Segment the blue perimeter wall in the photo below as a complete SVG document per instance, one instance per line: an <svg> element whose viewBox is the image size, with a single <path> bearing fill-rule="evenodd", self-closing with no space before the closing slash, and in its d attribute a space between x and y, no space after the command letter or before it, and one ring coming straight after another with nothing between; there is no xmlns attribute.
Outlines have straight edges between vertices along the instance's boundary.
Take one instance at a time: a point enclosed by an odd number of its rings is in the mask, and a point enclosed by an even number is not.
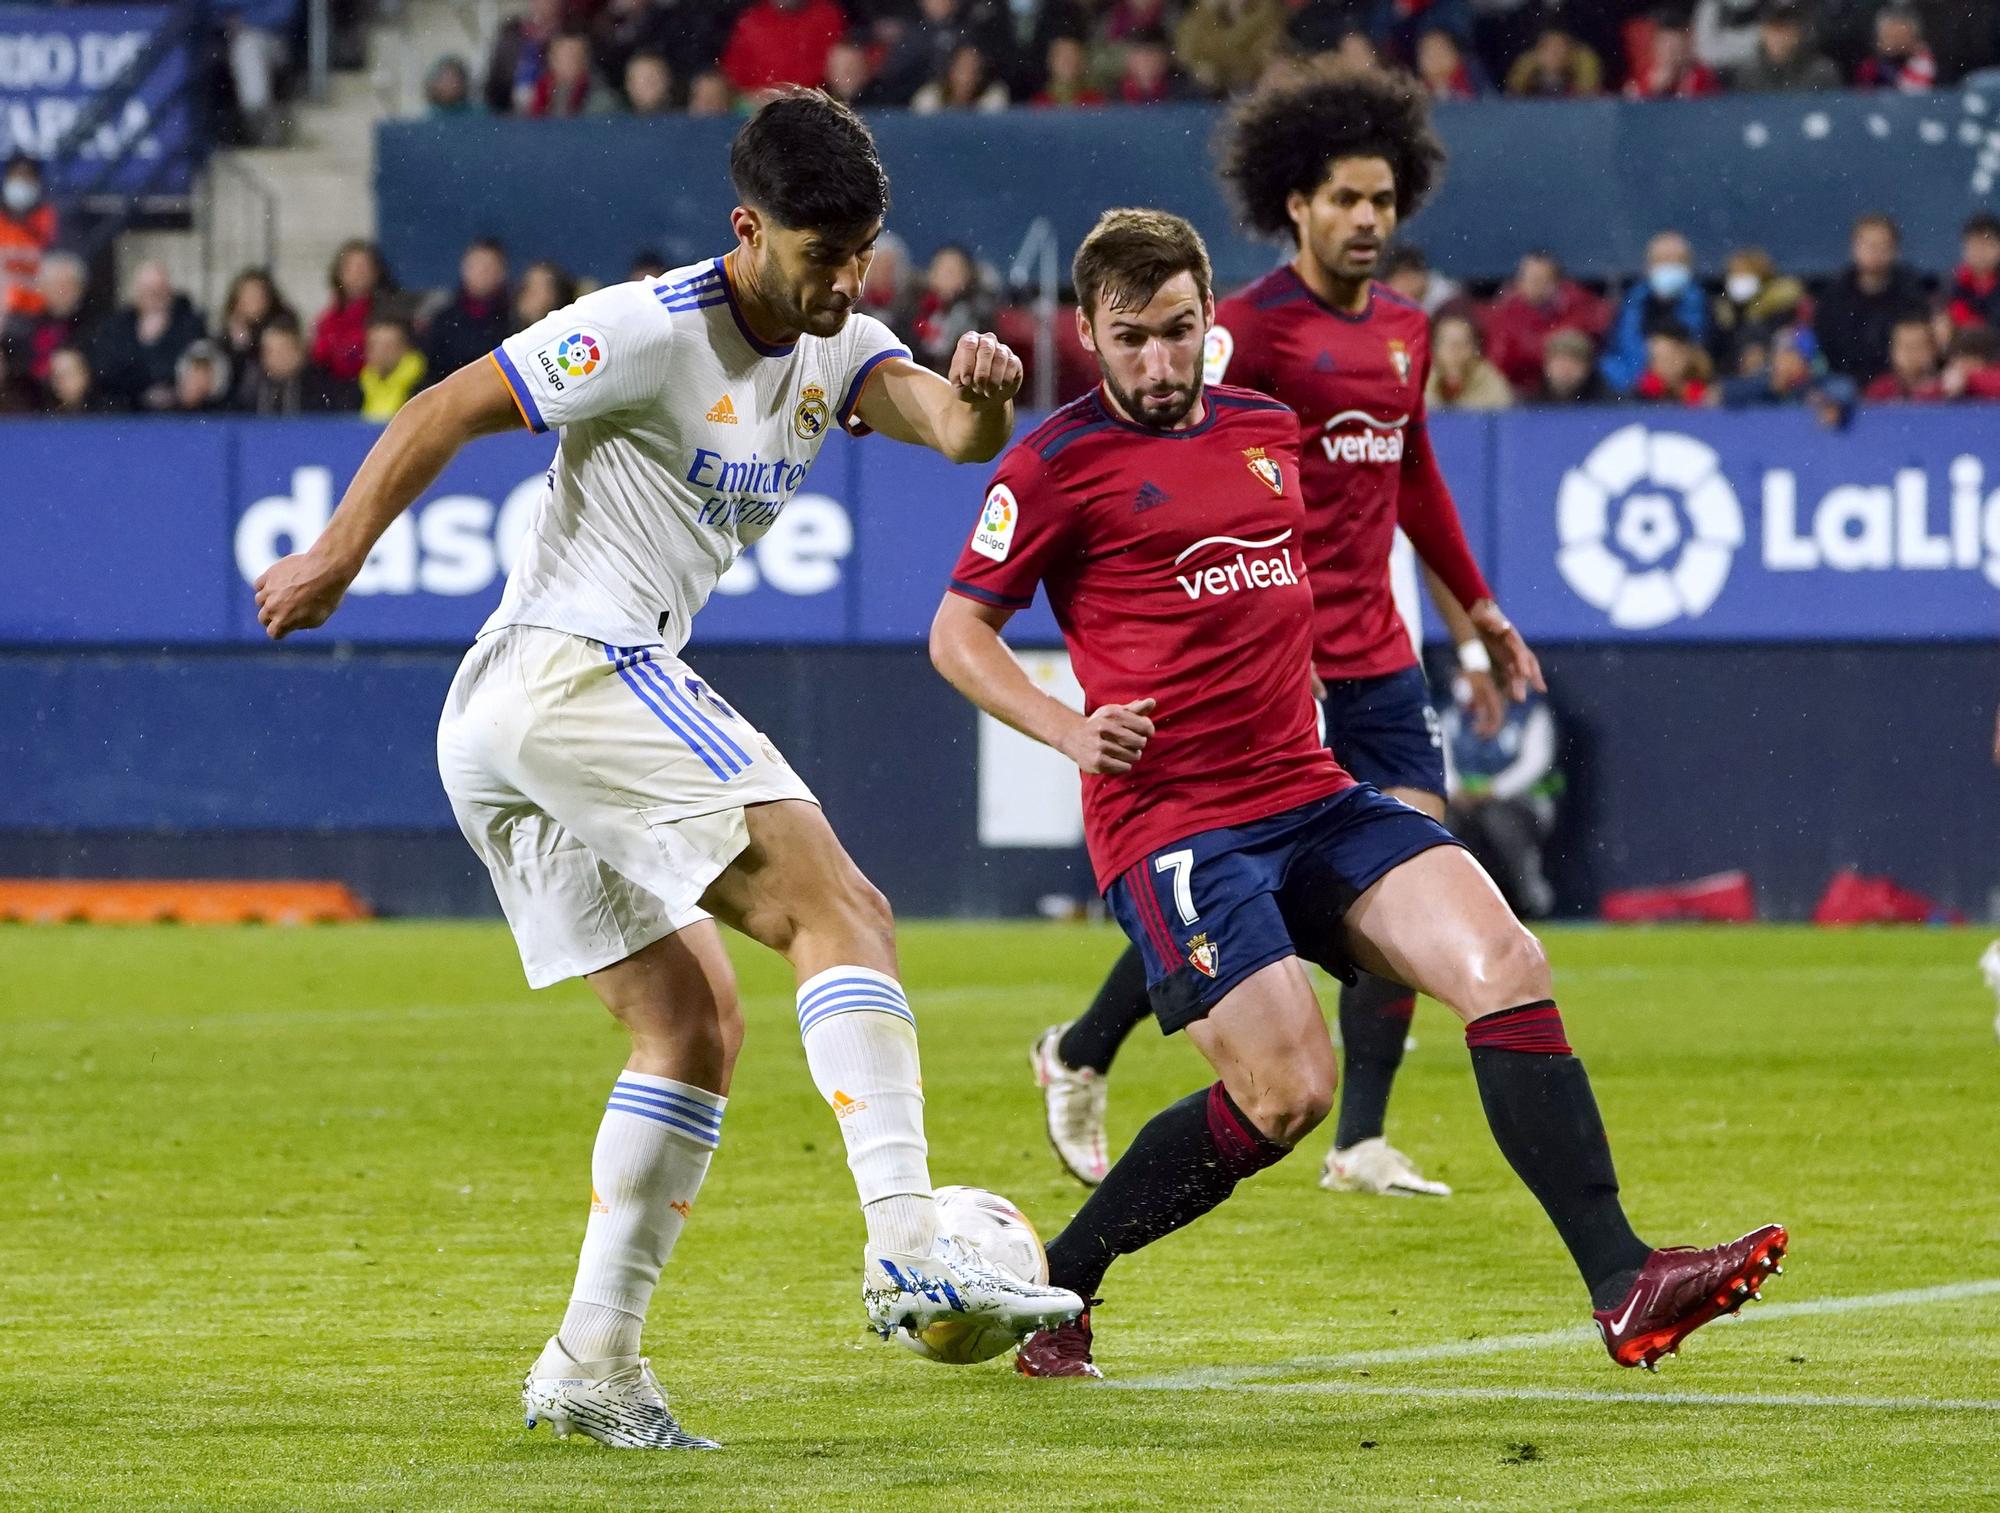
<svg viewBox="0 0 2000 1513"><path fill-rule="evenodd" d="M1556 852L1566 905L1586 911L1602 890L1749 867L1771 915L1803 915L1836 866L1885 871L1979 916L2000 887L2000 778L1989 758L2000 654L2000 410L1964 408L1867 412L1843 435L1791 413L1749 417L1634 409L1437 420L1438 445L1501 597L1545 653L1573 787ZM431 755L435 717L459 655L496 597L508 532L538 489L552 444L526 435L481 442L446 472L326 632L272 648L256 635L247 580L318 525L375 434L354 422L0 423L0 498L11 542L0 567L0 873L345 876L388 911L488 911L492 904L449 818ZM779 742L816 787L858 858L907 913L1015 912L1047 892L1086 893L1088 876L1075 850L1002 850L978 842L974 716L928 669L920 637L979 503L984 476L884 442L833 441L795 504L701 619L690 659ZM1019 639L1052 640L1040 606Z"/></svg>
<svg viewBox="0 0 2000 1513"><path fill-rule="evenodd" d="M1788 272L1828 273L1844 265L1854 216L1879 209L1900 219L1907 256L1920 267L1947 268L1956 260L1959 226L1973 208L1994 205L2000 150L2000 91L1957 90L1902 97L1880 94L1742 96L1698 101L1495 101L1440 105L1435 115L1451 161L1435 200L1407 229L1440 268L1458 278L1505 278L1528 248L1557 248L1572 269L1587 276L1627 278L1642 266L1645 240L1667 226L1689 234L1703 272L1717 272L1733 247L1764 245ZM638 249L655 248L675 267L726 251L733 195L725 169L736 120L483 120L389 122L378 129L376 182L380 237L397 276L412 285L450 286L466 242L497 234L520 262L545 257L601 279L621 278ZM1213 176L1211 148L1220 109L1194 105L963 115L880 112L869 117L897 193L888 223L920 257L959 241L1004 269L1037 217L1053 222L1064 264L1100 211L1113 205L1152 205L1188 216L1208 239L1220 288L1247 282L1272 266L1273 250L1240 236Z"/></svg>

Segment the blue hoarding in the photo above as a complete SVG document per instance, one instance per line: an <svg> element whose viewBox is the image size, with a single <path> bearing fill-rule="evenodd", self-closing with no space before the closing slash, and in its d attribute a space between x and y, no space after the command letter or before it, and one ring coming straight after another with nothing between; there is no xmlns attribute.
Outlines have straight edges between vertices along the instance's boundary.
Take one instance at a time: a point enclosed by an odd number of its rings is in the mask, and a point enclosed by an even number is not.
<svg viewBox="0 0 2000 1513"><path fill-rule="evenodd" d="M1828 431L1801 410L1737 414L1641 407L1435 417L1432 431L1471 539L1503 601L1530 637L1549 642L1981 639L2000 633L2000 406L1867 409L1844 431ZM198 645L259 643L250 584L274 560L317 536L378 431L348 420L112 420L0 422L0 496L9 550L0 554L0 644ZM988 468L954 466L920 449L835 436L778 522L725 579L696 624L695 645L920 643L983 495ZM491 611L545 481L554 443L522 432L469 446L382 541L333 623L309 641L464 646ZM1054 624L1041 603L1014 622L1017 641L1050 643Z"/></svg>
<svg viewBox="0 0 2000 1513"><path fill-rule="evenodd" d="M1845 430L1829 430L1800 408L1729 414L1671 409L1522 413L1494 423L1492 558L1506 603L1527 635L1550 641L1984 638L2000 633L2000 409L1967 407L1865 409Z"/></svg>
<svg viewBox="0 0 2000 1513"><path fill-rule="evenodd" d="M136 84L136 89L84 144L79 158L57 158L56 152L99 93L116 83L166 26L183 24L184 16L168 6L82 5L77 7L0 5L0 158L19 150L54 165L54 194L63 195L86 181L101 192L176 195L188 193L195 156L194 117L187 89L191 60L189 42L178 38ZM120 160L107 181L97 184L98 161Z"/></svg>

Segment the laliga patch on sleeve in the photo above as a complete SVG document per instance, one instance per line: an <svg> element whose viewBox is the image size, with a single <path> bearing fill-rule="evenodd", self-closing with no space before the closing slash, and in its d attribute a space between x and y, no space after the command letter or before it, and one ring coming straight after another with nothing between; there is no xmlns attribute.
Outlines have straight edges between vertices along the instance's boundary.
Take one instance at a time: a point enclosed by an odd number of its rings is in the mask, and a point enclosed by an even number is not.
<svg viewBox="0 0 2000 1513"><path fill-rule="evenodd" d="M589 327L577 327L535 351L533 360L542 377L555 392L562 393L592 377L603 368L608 354L608 346L601 332Z"/></svg>
<svg viewBox="0 0 2000 1513"><path fill-rule="evenodd" d="M973 551L996 562L1004 561L1008 556L1019 516L1018 504L1010 489L1005 484L996 484L987 496L978 525L971 542Z"/></svg>
<svg viewBox="0 0 2000 1513"><path fill-rule="evenodd" d="M1210 328L1204 343L1204 381L1211 384L1220 383L1233 356L1234 344L1232 334L1224 327L1216 325Z"/></svg>

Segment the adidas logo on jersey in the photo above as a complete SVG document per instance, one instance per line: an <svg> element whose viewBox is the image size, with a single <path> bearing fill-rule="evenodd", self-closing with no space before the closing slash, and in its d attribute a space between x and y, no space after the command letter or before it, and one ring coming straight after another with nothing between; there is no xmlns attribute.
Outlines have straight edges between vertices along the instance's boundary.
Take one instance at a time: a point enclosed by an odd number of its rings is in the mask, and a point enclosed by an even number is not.
<svg viewBox="0 0 2000 1513"><path fill-rule="evenodd" d="M1136 493L1133 508L1134 513L1145 512L1170 501L1171 497L1166 491L1150 481L1144 481Z"/></svg>
<svg viewBox="0 0 2000 1513"><path fill-rule="evenodd" d="M705 418L710 424L720 424L735 425L739 423L737 414L730 396L726 394L707 411Z"/></svg>

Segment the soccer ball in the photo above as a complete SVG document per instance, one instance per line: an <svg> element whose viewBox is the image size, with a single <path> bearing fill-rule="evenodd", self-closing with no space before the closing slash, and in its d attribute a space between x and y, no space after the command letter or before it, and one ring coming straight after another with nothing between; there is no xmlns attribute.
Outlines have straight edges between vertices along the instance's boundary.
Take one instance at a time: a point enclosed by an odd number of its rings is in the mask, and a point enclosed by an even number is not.
<svg viewBox="0 0 2000 1513"><path fill-rule="evenodd" d="M935 1193L940 1231L959 1237L989 1265L1021 1281L1039 1285L1048 1283L1048 1265L1043 1243L1030 1220L1009 1199L980 1188L959 1185L938 1188ZM998 1356L1018 1343L1015 1334L998 1323L974 1318L941 1320L918 1332L903 1330L895 1336L907 1348L926 1359L946 1364L974 1364Z"/></svg>

